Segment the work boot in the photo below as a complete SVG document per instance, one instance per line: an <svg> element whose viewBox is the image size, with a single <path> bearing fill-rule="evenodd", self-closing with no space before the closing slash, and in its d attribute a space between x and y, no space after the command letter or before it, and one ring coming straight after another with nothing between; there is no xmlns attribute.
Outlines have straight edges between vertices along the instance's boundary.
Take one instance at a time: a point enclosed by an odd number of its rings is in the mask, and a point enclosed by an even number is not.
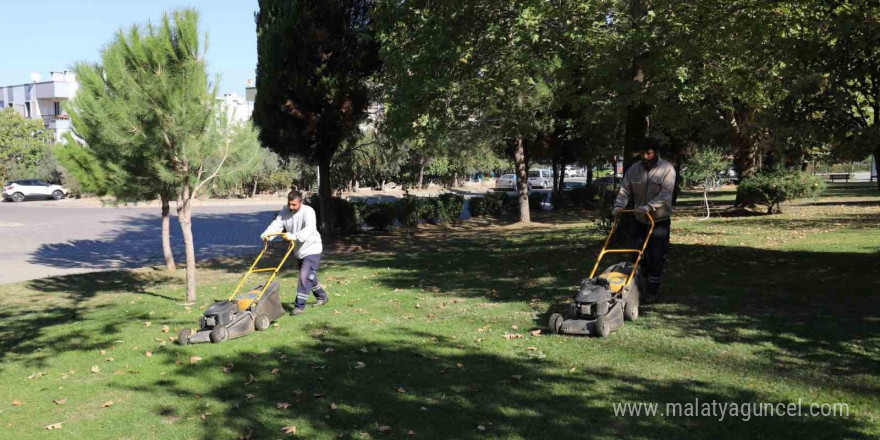
<svg viewBox="0 0 880 440"><path fill-rule="evenodd" d="M325 297L323 298L318 298L316 302L315 301L314 306L322 306L326 304L329 300L329 298Z"/></svg>
<svg viewBox="0 0 880 440"><path fill-rule="evenodd" d="M305 309L303 308L293 308L290 313L291 316L295 316L304 313Z"/></svg>
<svg viewBox="0 0 880 440"><path fill-rule="evenodd" d="M657 301L658 295L659 293L660 283L651 283L649 282L647 286L647 290L644 295L641 295L640 302L643 304L651 304Z"/></svg>

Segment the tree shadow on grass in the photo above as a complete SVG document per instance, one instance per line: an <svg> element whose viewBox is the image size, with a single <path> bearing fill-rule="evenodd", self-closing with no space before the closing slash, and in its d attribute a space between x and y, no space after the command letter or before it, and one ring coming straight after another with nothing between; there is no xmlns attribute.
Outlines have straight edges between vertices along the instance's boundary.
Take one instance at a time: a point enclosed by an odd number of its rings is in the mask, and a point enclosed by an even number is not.
<svg viewBox="0 0 880 440"><path fill-rule="evenodd" d="M780 372L797 374L797 362L789 362L793 357L832 374L869 374L880 369L880 360L864 353L877 345L873 337L880 328L877 316L880 300L874 293L880 292L880 263L875 254L768 250L746 247L689 245L677 244L670 251L670 264L663 285L663 301L677 307L668 313L661 308L655 312L664 314L664 321L683 335L698 335L712 338L722 343L738 342L758 346L771 346L763 354L769 362L785 366ZM601 244L596 236L579 235L578 231L564 230L524 230L503 234L497 231L475 234L424 231L384 243L390 251L368 247L359 252L341 253L333 257L338 264L375 270L374 281L390 289L420 288L434 296L450 295L483 298L493 301L531 302L541 309L569 301L581 280L589 274ZM853 219L838 219L853 227L869 227ZM603 259L600 270L615 261ZM800 221L797 227L810 227L809 221ZM546 316L541 316L536 324L544 326ZM652 313L655 309L646 306L644 313Z"/></svg>
<svg viewBox="0 0 880 440"><path fill-rule="evenodd" d="M27 356L24 364L38 367L44 365L48 358L64 352L96 349L105 347L115 339L123 319L119 317L105 317L98 321L94 312L113 306L109 304L87 305L88 301L101 292L126 292L147 295L169 300L175 299L147 290L152 286L166 282L172 279L163 273L151 272L115 271L53 277L27 282L27 288L44 294L33 295L32 303L37 302L36 307L26 303L0 310L0 320L3 324L0 334L0 362L12 357ZM83 323L87 326L67 327L64 332L57 331L57 327ZM52 305L40 304L51 301ZM133 319L131 315L124 319Z"/></svg>
<svg viewBox="0 0 880 440"><path fill-rule="evenodd" d="M716 402L756 402L773 400L759 391L688 380L654 380L617 373L605 368L588 368L574 372L549 360L513 358L475 350L458 350L454 345L413 343L408 329L390 330L381 341L366 339L320 322L307 329L313 338L295 347L279 347L265 354L241 352L208 358L196 364L175 361L189 356L186 347L175 347L163 353L164 361L173 371L151 384L122 388L149 395L158 416L172 414L199 427L202 438L273 438L282 436L282 426L298 425L298 435L307 438L406 438L413 434L418 438L518 438L529 439L603 437L678 438L750 438L756 431L773 438L868 438L863 421L850 417L752 417L748 422L729 416L722 421L715 417L618 417L612 403L660 403L659 412L666 412L665 403ZM441 336L424 333L425 338Z"/></svg>

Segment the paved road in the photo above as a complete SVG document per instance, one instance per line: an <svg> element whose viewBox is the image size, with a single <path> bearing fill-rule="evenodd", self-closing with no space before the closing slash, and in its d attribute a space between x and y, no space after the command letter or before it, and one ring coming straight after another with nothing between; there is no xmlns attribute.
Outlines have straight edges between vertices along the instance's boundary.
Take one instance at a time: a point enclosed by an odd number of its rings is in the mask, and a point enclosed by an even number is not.
<svg viewBox="0 0 880 440"><path fill-rule="evenodd" d="M58 275L119 268L130 268L163 263L160 235L161 227L159 209L154 207L116 208L84 207L71 200L57 201L30 201L22 203L0 202L0 284ZM281 206L262 204L261 205L201 206L194 209L193 227L197 257L201 259L259 251L259 236ZM184 250L179 225L173 215L171 229L175 255L178 262L184 261Z"/></svg>

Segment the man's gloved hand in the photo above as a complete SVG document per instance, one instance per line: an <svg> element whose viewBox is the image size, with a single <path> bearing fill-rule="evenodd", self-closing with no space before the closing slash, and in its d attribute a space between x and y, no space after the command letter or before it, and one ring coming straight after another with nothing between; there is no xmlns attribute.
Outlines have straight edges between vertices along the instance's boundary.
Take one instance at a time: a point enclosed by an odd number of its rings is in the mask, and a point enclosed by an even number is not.
<svg viewBox="0 0 880 440"><path fill-rule="evenodd" d="M612 213L612 217L617 217L619 213L621 210L622 209L618 207L614 207L611 212Z"/></svg>
<svg viewBox="0 0 880 440"><path fill-rule="evenodd" d="M260 235L261 242L262 241L267 241L269 234L268 232L265 232ZM274 239L274 236L270 238Z"/></svg>
<svg viewBox="0 0 880 440"><path fill-rule="evenodd" d="M636 209L636 214L643 216L645 216L649 211L650 213L651 207L648 205L644 205L639 207Z"/></svg>
<svg viewBox="0 0 880 440"><path fill-rule="evenodd" d="M294 234L288 233L284 233L283 236L284 240L289 241L296 241L296 238Z"/></svg>

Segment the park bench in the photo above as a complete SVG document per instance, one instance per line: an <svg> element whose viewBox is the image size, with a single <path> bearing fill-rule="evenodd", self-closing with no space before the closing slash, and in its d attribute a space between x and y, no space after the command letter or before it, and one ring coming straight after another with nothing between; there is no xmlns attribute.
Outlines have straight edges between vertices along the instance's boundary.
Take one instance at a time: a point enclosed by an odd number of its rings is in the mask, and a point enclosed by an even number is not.
<svg viewBox="0 0 880 440"><path fill-rule="evenodd" d="M850 174L846 173L835 173L829 175L832 182L834 182L839 179L848 182L849 178L850 178Z"/></svg>

